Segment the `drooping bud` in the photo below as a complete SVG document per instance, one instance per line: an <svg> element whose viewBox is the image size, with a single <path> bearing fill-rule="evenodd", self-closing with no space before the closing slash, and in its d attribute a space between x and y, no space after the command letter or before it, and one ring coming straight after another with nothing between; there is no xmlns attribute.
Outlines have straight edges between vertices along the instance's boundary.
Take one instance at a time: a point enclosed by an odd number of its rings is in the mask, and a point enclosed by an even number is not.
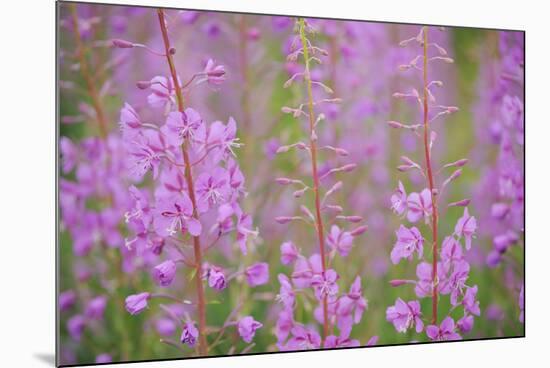
<svg viewBox="0 0 550 368"><path fill-rule="evenodd" d="M288 185L294 182L293 180L288 178L280 177L275 179L276 183L282 185Z"/></svg>
<svg viewBox="0 0 550 368"><path fill-rule="evenodd" d="M140 89L143 90L150 88L152 83L149 81L140 81L136 82L136 86Z"/></svg>
<svg viewBox="0 0 550 368"><path fill-rule="evenodd" d="M390 280L389 282L392 287L396 287L404 285L408 283L407 280L401 280L397 279L395 280Z"/></svg>
<svg viewBox="0 0 550 368"><path fill-rule="evenodd" d="M114 39L112 40L112 44L114 47L121 48L132 48L135 46L132 42L120 39Z"/></svg>
<svg viewBox="0 0 550 368"><path fill-rule="evenodd" d="M368 226L366 225L362 225L364 226L360 226L350 232L350 235L355 237L361 235L367 231L368 230Z"/></svg>
<svg viewBox="0 0 550 368"><path fill-rule="evenodd" d="M471 201L470 199L464 199L459 201L453 202L448 204L448 207L452 207L456 206L459 207L464 207L468 206Z"/></svg>

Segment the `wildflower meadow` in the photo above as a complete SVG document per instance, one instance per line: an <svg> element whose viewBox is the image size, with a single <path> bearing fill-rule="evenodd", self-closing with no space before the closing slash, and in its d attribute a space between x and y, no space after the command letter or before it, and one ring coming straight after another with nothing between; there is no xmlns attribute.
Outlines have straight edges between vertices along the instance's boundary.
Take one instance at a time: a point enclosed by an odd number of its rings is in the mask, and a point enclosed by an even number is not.
<svg viewBox="0 0 550 368"><path fill-rule="evenodd" d="M58 324L60 363L66 365L180 358L524 336L524 33L513 31L386 23L58 2L59 179Z"/></svg>

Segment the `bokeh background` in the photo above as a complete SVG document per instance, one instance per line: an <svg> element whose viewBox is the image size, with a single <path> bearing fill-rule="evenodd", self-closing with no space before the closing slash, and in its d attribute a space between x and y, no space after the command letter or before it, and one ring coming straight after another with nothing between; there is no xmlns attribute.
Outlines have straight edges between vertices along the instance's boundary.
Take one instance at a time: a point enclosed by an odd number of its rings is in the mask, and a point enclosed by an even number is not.
<svg viewBox="0 0 550 368"><path fill-rule="evenodd" d="M160 51L163 47L155 8L59 3L58 41L60 136L70 139L81 158L71 165L62 154L59 187L61 212L58 279L61 293L59 323L61 363L70 364L110 361L179 358L194 355L194 351L158 341L179 341L179 327L171 333L168 313L157 305L134 317L123 308L127 295L157 288L151 278L151 260L129 260L124 250L128 232L123 221L129 195L125 193L131 181L117 155L102 172L91 136L114 145L120 137L119 112L125 102L131 103L146 121L161 123L162 118L147 109L147 91L136 88L136 82L167 74L166 60L142 49L129 51L112 47L111 39L130 40ZM185 77L202 70L210 57L226 67L226 83L216 87L194 88L187 101L208 121L235 118L242 147L236 153L249 192L242 204L260 235L249 241L250 251L246 257L233 250L230 239L222 250L209 253L207 261L235 269L251 260L269 263L270 283L256 288L244 287L238 280L221 293L208 289L207 325L220 326L236 306L265 325L256 334L251 352L278 351L273 330L276 319L277 274L291 271L280 263L280 244L290 238L308 255L317 248L310 230L300 225L280 226L273 217L294 212L298 204L290 189L276 184L274 178L307 174L307 161L299 154L276 155L278 146L305 139L303 126L280 108L299 104L305 98L301 88L283 88L283 84L296 70L296 65L286 59L294 33L295 18L254 15L166 10L178 73ZM412 121L418 118L414 105L392 99L393 92L408 90L417 82L413 74L397 70L416 56L416 50L398 47L401 40L416 36L420 27L413 25L310 19L310 23L318 30L314 41L330 53L323 64L312 69L316 79L324 81L343 102L326 107L319 138L349 151L358 168L345 177L345 190L337 194L338 202L364 218L370 230L355 242L351 256L333 263L346 286L358 275L362 276L364 295L370 304L359 326L355 326L351 335L364 345L371 336L379 336L378 345L406 343L420 339L414 333L400 334L386 319L386 310L397 298L414 299L414 290L389 287L389 280L414 276L414 264L392 265L389 256L401 220L391 211L390 197L400 181L417 188L424 179L420 175L399 173L395 168L403 154L422 162L422 146L418 137L388 128L387 120ZM478 232L467 258L472 266L469 283L478 285L481 313L467 339L524 335L520 294L523 283L524 261L523 196L519 194L509 201L511 208L506 218L494 217L493 204L503 202L498 189L507 167L517 166L521 176L512 182L523 193L523 126L507 125L502 106L505 95L523 99L523 32L433 27L432 36L455 59L452 65L433 66L433 78L445 81L437 96L442 105L460 106L460 111L433 125L439 136L433 152L437 166L465 157L471 161L445 196L446 201L471 198L470 212L478 220ZM247 346L233 329L209 353L213 355L240 354ZM440 222L440 234L451 234L461 211L445 211ZM519 239L496 255L495 238L512 230ZM177 291L181 297L194 292L187 286L191 273L182 269ZM512 134L513 158L502 155L504 131ZM105 302L104 312L94 316L92 302L98 298ZM331 155L322 156L321 171L338 163ZM96 105L104 112L106 134L99 128ZM306 322L310 317L312 306L305 304L298 312ZM91 94L86 79L91 75L96 91ZM112 191L120 201L114 205L107 199ZM76 195L79 186L88 188L86 195ZM81 55L86 59L88 72L83 71ZM430 299L422 299L423 307L429 309ZM66 143L61 138L60 149L64 154ZM299 201L311 202L310 193Z"/></svg>

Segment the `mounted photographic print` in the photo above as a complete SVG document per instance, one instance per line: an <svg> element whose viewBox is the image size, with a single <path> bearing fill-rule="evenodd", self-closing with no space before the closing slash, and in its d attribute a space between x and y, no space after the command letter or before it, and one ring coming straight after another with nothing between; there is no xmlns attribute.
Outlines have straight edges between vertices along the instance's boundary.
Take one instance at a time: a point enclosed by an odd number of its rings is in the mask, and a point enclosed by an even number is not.
<svg viewBox="0 0 550 368"><path fill-rule="evenodd" d="M61 366L380 346L524 336L525 217L524 192L524 32L518 31L310 18L306 14L285 16L111 5L58 1L57 5L58 201L57 288L57 360Z"/></svg>

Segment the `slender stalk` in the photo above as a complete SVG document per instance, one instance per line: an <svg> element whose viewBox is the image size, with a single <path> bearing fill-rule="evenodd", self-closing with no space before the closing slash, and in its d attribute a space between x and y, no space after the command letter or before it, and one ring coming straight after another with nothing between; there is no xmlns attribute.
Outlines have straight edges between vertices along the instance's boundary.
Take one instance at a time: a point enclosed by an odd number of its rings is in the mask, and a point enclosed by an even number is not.
<svg viewBox="0 0 550 368"><path fill-rule="evenodd" d="M312 85L310 72L309 55L308 45L305 34L305 22L303 18L300 18L299 25L300 36L303 50L303 55L305 63L305 70L304 77L307 89L310 133L310 147L313 182L313 190L315 198L315 206L316 226L320 249L323 275L324 276L326 272L326 265L325 244L323 224L323 220L321 216L321 212L319 188L319 179L317 165L317 148L314 130L315 120L313 105L314 106L312 91ZM323 297L323 343L328 335L329 326L328 317L328 302L326 293Z"/></svg>
<svg viewBox="0 0 550 368"><path fill-rule="evenodd" d="M79 26L78 14L76 4L70 4L71 13L74 27L74 35L76 46L76 55L79 61L81 73L85 81L88 93L92 100L92 106L96 114L101 137L104 138L107 136L107 123L103 109L100 100L99 93L92 77L85 53L85 47L82 41Z"/></svg>
<svg viewBox="0 0 550 368"><path fill-rule="evenodd" d="M427 73L428 59L428 27L424 27L423 38L424 36L423 45L423 103L424 137L424 148L428 182L432 203L432 213L431 217L432 231L432 283L433 287L432 294L432 324L437 324L438 290L437 264L438 258L438 217L436 201L434 190L434 182L431 161L431 156L429 144L428 91L428 77Z"/></svg>
<svg viewBox="0 0 550 368"><path fill-rule="evenodd" d="M202 252L200 236L193 236L194 254L195 258L194 261L196 270L195 275L197 294L197 305L199 317L198 325L199 335L199 354L204 356L208 354L208 349L206 337L206 307L204 290L201 278ZM162 9L158 9L157 11L165 49L165 52L176 94L178 110L184 113L184 100L177 76L177 74L172 56L170 42L166 26L164 13ZM184 174L188 189L189 196L193 207L193 217L198 220L198 214L197 210L193 178L189 156L187 150L187 139L182 144L181 149L184 160Z"/></svg>

